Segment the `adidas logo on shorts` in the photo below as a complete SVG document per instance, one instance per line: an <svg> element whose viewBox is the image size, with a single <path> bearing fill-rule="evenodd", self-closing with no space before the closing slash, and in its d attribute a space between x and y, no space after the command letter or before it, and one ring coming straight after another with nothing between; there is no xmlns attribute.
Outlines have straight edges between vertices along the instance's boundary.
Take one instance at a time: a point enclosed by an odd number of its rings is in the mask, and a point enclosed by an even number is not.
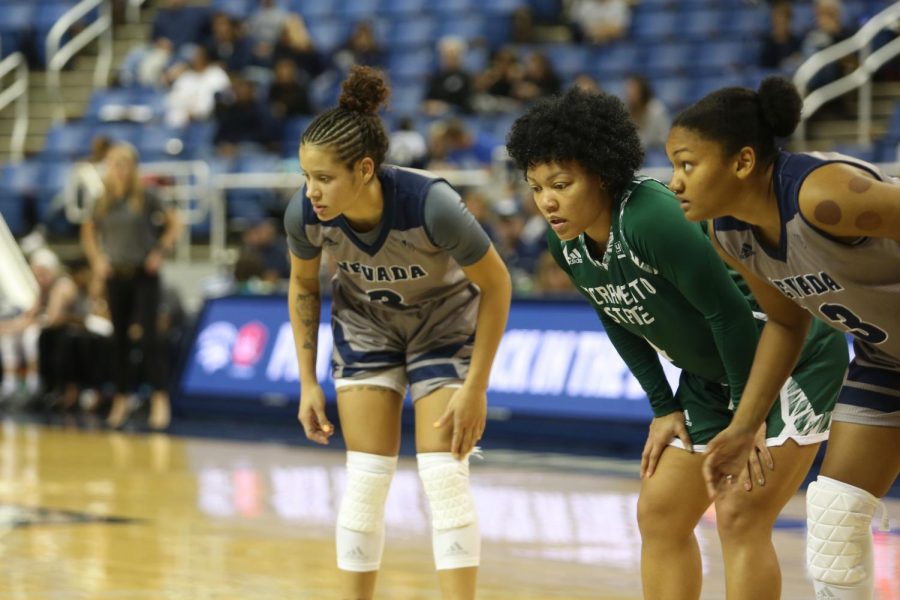
<svg viewBox="0 0 900 600"><path fill-rule="evenodd" d="M464 549L458 542L453 542L445 551L444 556L456 556L467 555L470 553Z"/></svg>
<svg viewBox="0 0 900 600"><path fill-rule="evenodd" d="M351 550L346 553L344 557L350 559L367 559L368 557L364 551L358 546L356 546Z"/></svg>

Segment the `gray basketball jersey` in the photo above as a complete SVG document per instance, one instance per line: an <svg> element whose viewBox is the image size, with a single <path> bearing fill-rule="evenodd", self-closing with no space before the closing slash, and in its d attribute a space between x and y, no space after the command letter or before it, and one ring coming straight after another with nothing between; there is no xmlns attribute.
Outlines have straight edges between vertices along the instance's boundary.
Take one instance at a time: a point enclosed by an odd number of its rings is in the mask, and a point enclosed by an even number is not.
<svg viewBox="0 0 900 600"><path fill-rule="evenodd" d="M377 304L388 309L402 310L421 308L423 304L461 294L471 299L473 290L459 264L469 264L482 257L490 245L486 235L459 199L451 209L458 214L445 215L443 231L430 233L426 225L425 202L434 183L444 181L427 172L385 165L378 174L383 190L384 210L379 232L374 239L368 240L366 235L354 231L342 215L329 221L320 221L305 197L305 187L296 194L287 211L285 221L291 250L302 258L309 258L309 248L324 249L337 260L338 270L333 284L335 295L340 295L347 304ZM461 239L475 237L476 254L462 247ZM454 242L435 239L449 233ZM455 252L451 245L458 245L462 254ZM467 261L460 256L472 257Z"/></svg>
<svg viewBox="0 0 900 600"><path fill-rule="evenodd" d="M750 224L729 217L716 219L714 223L715 234L724 251L761 278L769 281L785 296L808 310L812 315L853 336L874 351L873 358L880 355L890 368L900 365L900 242L881 238L861 238L850 244L839 241L818 229L804 218L798 207L799 190L804 180L814 170L833 161L847 163L869 172L882 181L892 181L871 164L841 154L801 153L781 152L775 162L774 185L781 218L780 246L775 249L759 242Z"/></svg>

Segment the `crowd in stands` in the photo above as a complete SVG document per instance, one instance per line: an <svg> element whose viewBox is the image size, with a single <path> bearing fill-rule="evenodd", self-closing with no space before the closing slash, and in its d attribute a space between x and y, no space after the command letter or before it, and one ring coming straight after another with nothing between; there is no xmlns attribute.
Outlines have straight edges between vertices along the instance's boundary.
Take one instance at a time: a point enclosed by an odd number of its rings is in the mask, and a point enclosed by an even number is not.
<svg viewBox="0 0 900 600"><path fill-rule="evenodd" d="M354 22L334 28L316 14L318 3L282 0L190 2L186 0L158 0L149 39L133 48L116 70L114 86L161 99L158 116L107 103L97 113L101 121L147 121L184 137L184 157L218 162L265 154L296 161L297 139L312 115L334 103L341 74L357 63L382 68L390 75L394 91L393 110L385 117L391 128L390 164L440 170L505 168L504 139L511 120L532 102L573 86L619 94L638 127L650 167L666 165L662 151L672 115L690 99L682 75L711 57L680 53L666 44L678 33L650 19L677 10L659 0L541 0L499 2L488 19L464 13L484 9L473 2L448 2L465 8L445 20L462 26L403 31L378 15L360 14ZM111 374L94 367L110 361L77 362L115 352L109 310L86 261L79 259L65 267L46 247L30 253L31 265L41 286L41 302L33 311L14 320L0 321L0 353L3 357L3 395L19 390L47 394L52 404L68 408L79 402L89 407L116 387ZM852 35L864 17L878 11L878 2L823 0L804 2L771 0L765 10L752 0L729 0L729 8L764 13L769 25L760 28L732 62L716 66L736 83L748 84L749 79L735 79L744 69L761 77L774 71L788 74L813 53ZM459 186L464 202L485 228L512 273L515 290L521 294L572 294L571 284L546 251L544 223L517 174L493 187ZM242 215L237 234L241 250L232 268L234 289L252 293L281 288L289 270L280 217L285 201ZM160 303L157 344L173 344L185 320L176 300L164 290ZM819 73L811 87L821 86L855 67L846 61ZM206 144L190 149L189 130L199 123L208 134ZM100 166L107 148L99 142L90 160ZM679 80L658 76L665 68L678 73ZM468 22L482 33L467 36ZM640 51L648 60L630 62ZM140 340L140 326L129 334ZM424 2L432 10L451 10Z"/></svg>

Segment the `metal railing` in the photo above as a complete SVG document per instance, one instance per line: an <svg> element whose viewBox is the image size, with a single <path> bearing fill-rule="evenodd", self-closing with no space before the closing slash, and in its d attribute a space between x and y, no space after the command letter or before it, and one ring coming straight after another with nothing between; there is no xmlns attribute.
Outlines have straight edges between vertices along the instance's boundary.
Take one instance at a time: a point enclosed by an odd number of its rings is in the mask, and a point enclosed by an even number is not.
<svg viewBox="0 0 900 600"><path fill-rule="evenodd" d="M858 143L868 145L871 141L872 99L871 81L873 74L890 59L900 54L900 38L896 38L872 53L871 44L876 35L897 25L900 20L900 1L893 4L873 17L851 37L814 54L797 69L793 81L804 100L800 123L794 137L802 148L806 138L806 121L826 103L854 89L858 89ZM807 89L810 82L821 69L857 52L859 64L854 71L807 94Z"/></svg>
<svg viewBox="0 0 900 600"><path fill-rule="evenodd" d="M12 161L21 161L24 157L24 149L28 125L28 87L29 73L26 60L23 54L16 51L0 61L0 82L7 74L16 71L15 81L8 87L0 91L0 111L15 101L15 118L12 133L10 137L10 152Z"/></svg>
<svg viewBox="0 0 900 600"><path fill-rule="evenodd" d="M53 117L57 122L66 119L61 90L61 71L72 58L89 43L97 38L99 45L99 51L94 73L94 87L106 87L111 67L113 50L112 27L112 9L111 0L83 0L61 16L49 31L46 41L46 55L47 65L46 82L49 98L54 102ZM61 41L70 28L96 7L98 11L97 18L63 45Z"/></svg>
<svg viewBox="0 0 900 600"><path fill-rule="evenodd" d="M142 7L146 0L128 0L126 11L126 18L129 23L138 23L140 20L140 12Z"/></svg>

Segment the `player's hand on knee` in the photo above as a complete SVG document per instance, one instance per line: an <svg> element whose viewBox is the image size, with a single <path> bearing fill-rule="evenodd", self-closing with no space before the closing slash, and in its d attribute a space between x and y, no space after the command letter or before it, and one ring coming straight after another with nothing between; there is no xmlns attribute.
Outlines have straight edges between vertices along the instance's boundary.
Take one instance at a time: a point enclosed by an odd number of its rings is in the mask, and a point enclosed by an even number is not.
<svg viewBox="0 0 900 600"><path fill-rule="evenodd" d="M715 499L722 493L730 490L736 481L745 470L750 452L753 448L755 433L751 430L736 427L732 424L714 437L707 445L705 452L707 456L704 462L703 471L708 493L711 499Z"/></svg>
<svg viewBox="0 0 900 600"><path fill-rule="evenodd" d="M693 452L692 442L684 423L683 411L676 411L662 417L657 417L653 419L650 425L648 436L641 458L641 477L651 477L655 471L659 458L672 439L678 437L687 451Z"/></svg>
<svg viewBox="0 0 900 600"><path fill-rule="evenodd" d="M464 385L454 392L444 413L434 425L439 428L452 424L453 428L450 451L458 460L464 459L472 450L483 434L486 421L486 392L482 390L473 390Z"/></svg>
<svg viewBox="0 0 900 600"><path fill-rule="evenodd" d="M766 482L765 475L764 466L768 468L770 471L774 470L774 461L770 451L766 443L766 424L764 423L757 432L754 442L754 447L750 454L747 466L746 472L742 478L745 491L751 491L754 485L764 486Z"/></svg>
<svg viewBox="0 0 900 600"><path fill-rule="evenodd" d="M320 444L328 444L329 439L334 432L334 428L326 416L324 390L317 384L313 385L303 386L298 414L298 419L303 427L306 437L311 440Z"/></svg>

